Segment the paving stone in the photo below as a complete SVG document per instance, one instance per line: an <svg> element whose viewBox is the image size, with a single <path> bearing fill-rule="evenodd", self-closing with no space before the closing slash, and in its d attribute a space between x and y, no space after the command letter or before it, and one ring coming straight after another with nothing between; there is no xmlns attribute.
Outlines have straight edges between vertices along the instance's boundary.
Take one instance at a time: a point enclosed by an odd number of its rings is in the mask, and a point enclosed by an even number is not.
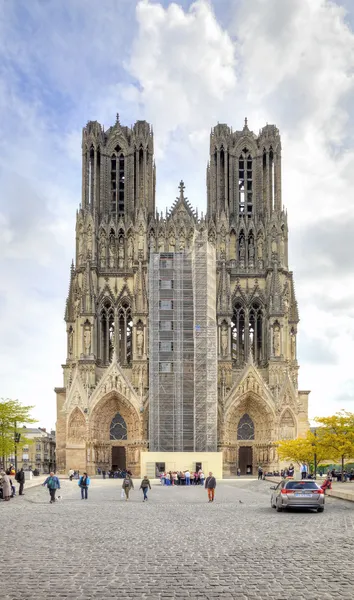
<svg viewBox="0 0 354 600"><path fill-rule="evenodd" d="M6 600L58 600L85 600L121 598L125 600L181 600L185 598L223 600L288 600L295 597L352 598L352 558L354 550L354 504L331 498L327 499L325 512L321 514L300 511L277 513L270 508L270 483L244 480L218 483L215 502L208 504L205 490L198 487L186 488L153 486L147 503L143 503L138 488L133 491L129 502L120 501L120 481L93 479L88 501L81 501L77 482L62 481L63 501L50 505L44 487L29 489L24 498L16 498L8 503L0 502L2 589L6 591Z"/></svg>

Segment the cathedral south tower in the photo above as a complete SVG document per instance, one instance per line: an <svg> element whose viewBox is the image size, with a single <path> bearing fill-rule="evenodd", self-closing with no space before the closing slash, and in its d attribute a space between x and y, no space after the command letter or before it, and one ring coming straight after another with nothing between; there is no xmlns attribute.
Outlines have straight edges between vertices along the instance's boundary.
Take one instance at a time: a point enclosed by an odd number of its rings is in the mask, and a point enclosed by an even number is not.
<svg viewBox="0 0 354 600"><path fill-rule="evenodd" d="M308 427L308 392L298 391L297 333L299 319L293 277L288 264L288 224L282 201L281 178L281 143L278 128L268 124L257 135L250 131L246 122L239 132L219 123L210 134L210 158L207 168L207 215L201 219L186 196L184 182L180 183L178 195L164 218L156 212L154 146L152 127L143 120L130 127L122 126L118 114L115 124L106 131L98 122L89 122L82 132L82 196L76 219L76 255L70 269L69 288L65 311L67 342L63 387L57 388L57 462L59 470L78 469L93 474L99 469L129 469L136 476L140 475L141 453L151 450L217 450L222 453L224 476L254 472L259 462L269 471L278 467L275 442L280 439L304 435ZM182 324L178 306L187 317ZM178 295L177 286L184 286L186 291Z"/></svg>

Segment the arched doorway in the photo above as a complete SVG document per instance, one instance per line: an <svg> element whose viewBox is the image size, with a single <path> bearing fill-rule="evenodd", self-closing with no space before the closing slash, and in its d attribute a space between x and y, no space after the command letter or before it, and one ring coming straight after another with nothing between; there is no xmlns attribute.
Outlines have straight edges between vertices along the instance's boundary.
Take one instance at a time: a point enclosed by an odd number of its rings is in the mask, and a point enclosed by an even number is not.
<svg viewBox="0 0 354 600"><path fill-rule="evenodd" d="M135 475L140 475L140 452L142 445L142 420L140 415L129 400L114 390L103 397L97 404L92 412L90 419L90 432L93 445L93 461L92 470L99 468L118 470L127 468Z"/></svg>
<svg viewBox="0 0 354 600"><path fill-rule="evenodd" d="M259 463L267 469L275 458L271 442L276 439L275 432L276 415L266 401L256 392L248 391L229 405L225 415L225 437L224 468L225 475L235 475L239 468L242 475L255 475Z"/></svg>

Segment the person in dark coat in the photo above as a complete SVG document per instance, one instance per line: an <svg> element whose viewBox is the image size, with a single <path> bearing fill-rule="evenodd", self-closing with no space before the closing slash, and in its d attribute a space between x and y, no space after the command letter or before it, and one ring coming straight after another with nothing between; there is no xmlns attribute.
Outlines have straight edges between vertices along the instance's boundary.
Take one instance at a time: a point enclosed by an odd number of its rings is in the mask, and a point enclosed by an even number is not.
<svg viewBox="0 0 354 600"><path fill-rule="evenodd" d="M206 478L205 485L206 490L207 488L209 502L213 502L214 500L215 491L216 485L216 480L212 473L213 472L209 472L209 476Z"/></svg>
<svg viewBox="0 0 354 600"><path fill-rule="evenodd" d="M151 491L151 486L150 481L146 475L145 475L141 483L140 488L141 489L142 489L144 497L143 496L143 501L147 501L148 500L147 493L149 488Z"/></svg>
<svg viewBox="0 0 354 600"><path fill-rule="evenodd" d="M25 474L23 468L21 468L18 472L15 477L16 480L19 484L19 495L24 495L23 492L23 490L25 482Z"/></svg>
<svg viewBox="0 0 354 600"><path fill-rule="evenodd" d="M84 472L83 476L80 477L78 484L81 489L81 499L87 499L88 497L88 488L90 484L90 479L87 474L88 473Z"/></svg>

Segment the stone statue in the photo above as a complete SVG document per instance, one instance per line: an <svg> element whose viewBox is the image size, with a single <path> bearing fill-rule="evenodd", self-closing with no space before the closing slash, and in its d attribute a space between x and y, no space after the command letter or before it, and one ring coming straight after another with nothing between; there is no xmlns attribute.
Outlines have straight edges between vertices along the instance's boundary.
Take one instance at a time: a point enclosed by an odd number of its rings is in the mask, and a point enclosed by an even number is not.
<svg viewBox="0 0 354 600"><path fill-rule="evenodd" d="M144 337L143 329L142 327L138 327L136 333L137 355L140 357L143 355L143 351Z"/></svg>
<svg viewBox="0 0 354 600"><path fill-rule="evenodd" d="M104 267L105 267L106 263L106 244L105 239L102 239L101 237L100 248L100 256L101 266Z"/></svg>
<svg viewBox="0 0 354 600"><path fill-rule="evenodd" d="M121 235L119 238L118 251L118 266L121 270L124 266L125 251L124 246L124 239Z"/></svg>
<svg viewBox="0 0 354 600"><path fill-rule="evenodd" d="M114 238L111 237L109 247L109 265L112 269L115 265L115 245Z"/></svg>
<svg viewBox="0 0 354 600"><path fill-rule="evenodd" d="M273 333L273 344L274 356L279 357L280 355L280 331L279 326L275 326Z"/></svg>
<svg viewBox="0 0 354 600"><path fill-rule="evenodd" d="M261 260L263 259L263 240L262 236L259 236L258 238L257 247L258 255L258 259Z"/></svg>
<svg viewBox="0 0 354 600"><path fill-rule="evenodd" d="M140 253L144 253L144 229L142 223L139 228L139 236L138 245L138 249Z"/></svg>
<svg viewBox="0 0 354 600"><path fill-rule="evenodd" d="M150 237L150 252L153 253L154 253L156 248L155 239L154 233L151 230Z"/></svg>
<svg viewBox="0 0 354 600"><path fill-rule="evenodd" d="M133 262L134 256L134 242L132 236L130 236L128 240L128 258L129 266L131 267Z"/></svg>
<svg viewBox="0 0 354 600"><path fill-rule="evenodd" d="M184 250L185 248L185 235L183 231L180 233L179 250Z"/></svg>
<svg viewBox="0 0 354 600"><path fill-rule="evenodd" d="M255 255L255 248L253 239L251 236L249 244L249 262L253 264Z"/></svg>
<svg viewBox="0 0 354 600"><path fill-rule="evenodd" d="M226 324L227 323L223 323L221 327L221 354L223 357L227 356L228 348L228 328Z"/></svg>
<svg viewBox="0 0 354 600"><path fill-rule="evenodd" d="M158 241L158 248L159 252L163 252L164 251L165 243L164 235L161 233L160 233Z"/></svg>
<svg viewBox="0 0 354 600"><path fill-rule="evenodd" d="M271 244L272 255L278 254L277 253L277 242L275 238L273 238Z"/></svg>
<svg viewBox="0 0 354 600"><path fill-rule="evenodd" d="M170 252L174 252L175 250L175 238L173 234L174 233L171 233L169 239L169 250Z"/></svg>
<svg viewBox="0 0 354 600"><path fill-rule="evenodd" d="M285 249L284 238L282 234L280 242L280 259L281 263L284 263L284 257Z"/></svg>
<svg viewBox="0 0 354 600"><path fill-rule="evenodd" d="M243 236L240 240L239 247L239 257L241 262L244 262L245 258L245 242Z"/></svg>
<svg viewBox="0 0 354 600"><path fill-rule="evenodd" d="M92 254L92 233L90 225L87 230L87 253L90 257Z"/></svg>
<svg viewBox="0 0 354 600"><path fill-rule="evenodd" d="M296 337L294 333L292 333L291 336L291 360L295 360L296 358Z"/></svg>
<svg viewBox="0 0 354 600"><path fill-rule="evenodd" d="M91 329L90 325L86 325L84 331L84 347L85 355L89 355L90 354L91 344Z"/></svg>
<svg viewBox="0 0 354 600"><path fill-rule="evenodd" d="M72 328L70 328L68 336L68 351L69 357L72 357L73 349L73 341L74 333Z"/></svg>

